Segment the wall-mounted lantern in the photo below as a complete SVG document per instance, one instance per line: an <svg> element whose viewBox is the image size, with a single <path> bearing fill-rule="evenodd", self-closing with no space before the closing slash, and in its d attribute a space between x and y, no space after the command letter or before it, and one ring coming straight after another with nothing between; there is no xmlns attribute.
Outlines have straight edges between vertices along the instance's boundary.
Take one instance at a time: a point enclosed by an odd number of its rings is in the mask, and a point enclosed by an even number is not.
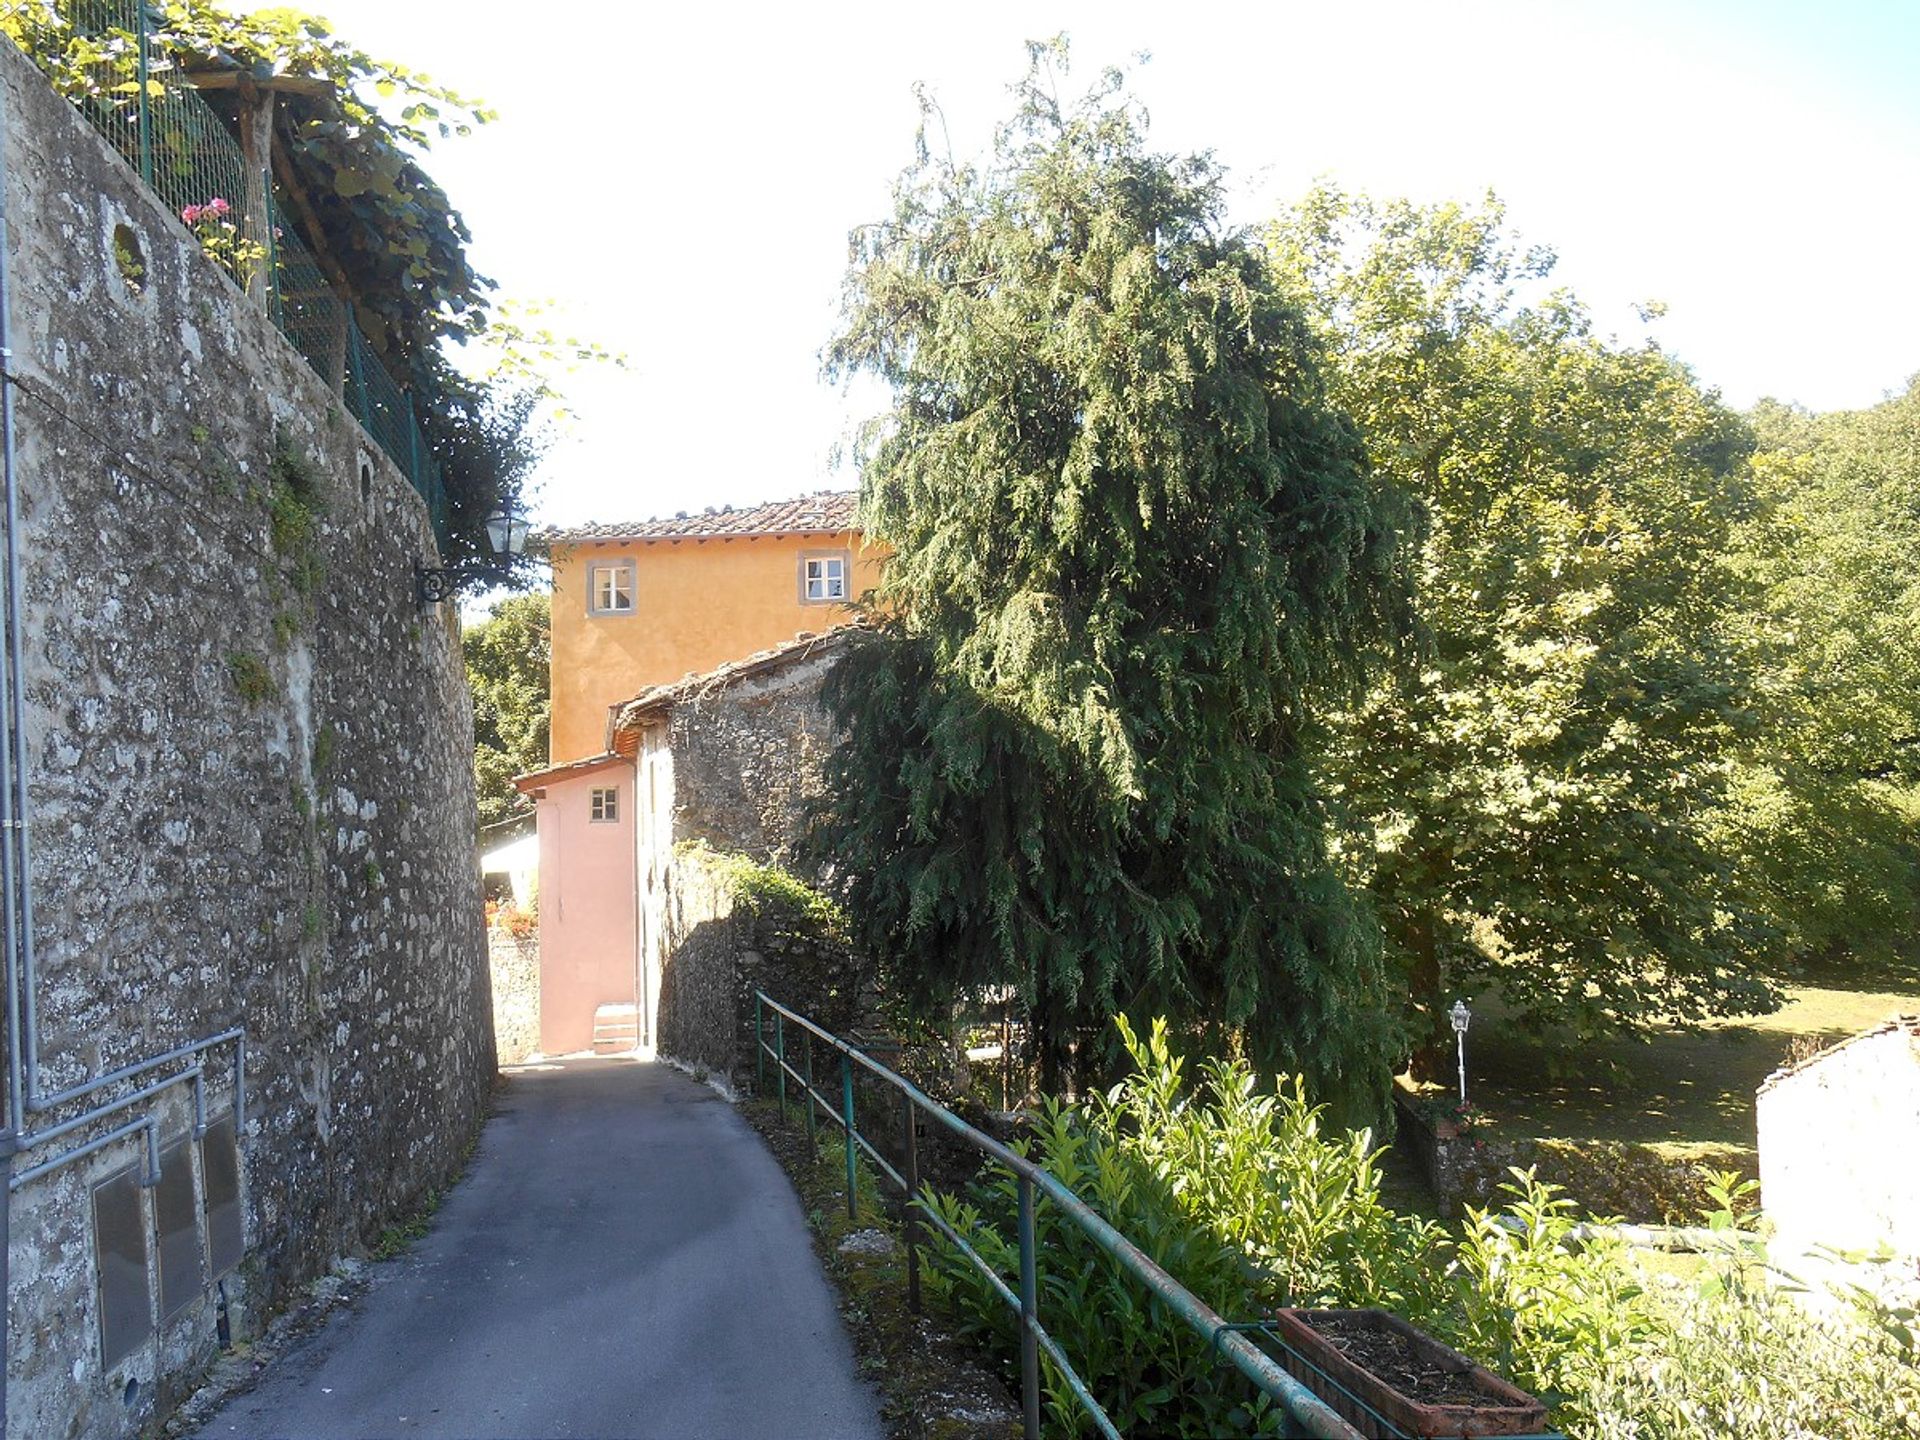
<svg viewBox="0 0 1920 1440"><path fill-rule="evenodd" d="M524 553L530 527L525 517L509 507L494 511L484 522L488 541L496 558L493 564L471 562L450 567L428 568L415 561L414 572L416 599L423 608L450 599L462 585L474 580L507 578L512 560Z"/></svg>

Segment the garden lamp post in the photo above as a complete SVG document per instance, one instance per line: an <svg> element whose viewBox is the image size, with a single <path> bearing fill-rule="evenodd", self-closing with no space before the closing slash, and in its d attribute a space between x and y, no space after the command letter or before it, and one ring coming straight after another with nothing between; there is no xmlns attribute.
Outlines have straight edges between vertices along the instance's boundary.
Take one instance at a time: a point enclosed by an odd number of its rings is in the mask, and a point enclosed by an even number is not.
<svg viewBox="0 0 1920 1440"><path fill-rule="evenodd" d="M1463 1106L1466 1102L1466 1082L1464 1058L1464 1039L1470 1024L1471 1014L1464 1000L1457 999L1448 1013L1456 1039L1460 1100Z"/></svg>
<svg viewBox="0 0 1920 1440"><path fill-rule="evenodd" d="M469 561L443 568L428 568L415 561L414 570L416 599L423 608L450 599L462 584L476 579L504 579L511 561L524 552L530 526L527 520L508 505L493 512L484 522L487 536L495 558L492 563Z"/></svg>

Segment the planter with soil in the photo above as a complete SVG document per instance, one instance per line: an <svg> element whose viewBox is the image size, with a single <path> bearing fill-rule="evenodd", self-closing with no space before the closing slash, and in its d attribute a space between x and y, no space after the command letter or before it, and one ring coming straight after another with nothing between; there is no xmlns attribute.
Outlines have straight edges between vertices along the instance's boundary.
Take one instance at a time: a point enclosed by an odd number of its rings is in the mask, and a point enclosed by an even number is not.
<svg viewBox="0 0 1920 1440"><path fill-rule="evenodd" d="M1533 1435L1545 1428L1545 1405L1392 1314L1376 1310L1281 1310L1275 1314L1271 1328L1287 1348L1282 1362L1298 1378L1366 1436L1389 1440L1401 1435L1431 1440L1453 1437Z"/></svg>

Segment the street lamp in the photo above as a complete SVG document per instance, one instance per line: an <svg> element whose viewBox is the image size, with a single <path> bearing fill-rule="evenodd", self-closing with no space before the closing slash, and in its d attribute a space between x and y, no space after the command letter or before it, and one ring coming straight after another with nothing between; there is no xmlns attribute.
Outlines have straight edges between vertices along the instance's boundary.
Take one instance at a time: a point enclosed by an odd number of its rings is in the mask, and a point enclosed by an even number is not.
<svg viewBox="0 0 1920 1440"><path fill-rule="evenodd" d="M424 566L416 559L414 569L416 599L423 608L450 599L464 583L479 579L505 579L510 562L524 552L530 526L527 520L509 505L493 512L483 524L495 558L493 563L464 562L456 566L433 568Z"/></svg>
<svg viewBox="0 0 1920 1440"><path fill-rule="evenodd" d="M1471 1021L1471 1014L1464 1000L1457 999L1448 1013L1456 1039L1460 1100L1463 1106L1466 1102L1466 1083L1464 1057L1464 1039Z"/></svg>

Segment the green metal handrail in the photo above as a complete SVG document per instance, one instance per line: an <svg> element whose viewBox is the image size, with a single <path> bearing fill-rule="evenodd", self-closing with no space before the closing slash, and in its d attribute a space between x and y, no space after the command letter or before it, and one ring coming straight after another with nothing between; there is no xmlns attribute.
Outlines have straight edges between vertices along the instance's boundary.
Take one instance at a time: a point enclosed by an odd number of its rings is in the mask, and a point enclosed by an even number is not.
<svg viewBox="0 0 1920 1440"><path fill-rule="evenodd" d="M1040 1440L1039 1354L1045 1353L1102 1435L1120 1440L1120 1433L1040 1321L1034 1210L1037 1194L1044 1194L1103 1250L1275 1402L1303 1435L1320 1440L1363 1440L1359 1432L1237 1328L1183 1286L1053 1175L960 1118L897 1073L802 1015L755 990L756 1081L765 1093L765 1060L776 1062L778 1096L784 1113L788 1078L800 1084L807 1096L810 1134L816 1106L834 1119L845 1135L849 1216L857 1214L858 1184L856 1150L864 1152L903 1193L910 1307L919 1309L917 1224L929 1221L972 1262L1020 1319L1023 1423L1027 1440ZM1020 1272L1017 1292L923 1197L918 1172L914 1112L924 1113L1014 1175L1017 1181ZM858 1129L852 1076L858 1065L902 1095L904 1174L885 1159ZM813 1087L813 1053L816 1041L841 1054L841 1095L838 1107ZM805 1069L797 1069L787 1060L786 1023L798 1024L806 1038ZM773 1040L769 1045L766 1023L767 1012L773 1015Z"/></svg>

